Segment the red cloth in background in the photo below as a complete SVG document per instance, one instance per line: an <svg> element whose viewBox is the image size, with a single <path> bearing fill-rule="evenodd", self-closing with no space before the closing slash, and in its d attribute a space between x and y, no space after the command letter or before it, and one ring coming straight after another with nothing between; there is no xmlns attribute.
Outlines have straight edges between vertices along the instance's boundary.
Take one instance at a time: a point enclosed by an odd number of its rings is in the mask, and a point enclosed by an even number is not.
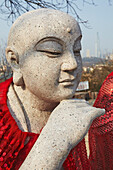
<svg viewBox="0 0 113 170"><path fill-rule="evenodd" d="M113 72L110 74L109 74L103 83L96 100L94 104L94 107L100 108L104 108L106 110L106 114L94 120L91 127L89 131L89 137L90 153L89 162L90 160L91 168L93 170L113 170Z"/></svg>

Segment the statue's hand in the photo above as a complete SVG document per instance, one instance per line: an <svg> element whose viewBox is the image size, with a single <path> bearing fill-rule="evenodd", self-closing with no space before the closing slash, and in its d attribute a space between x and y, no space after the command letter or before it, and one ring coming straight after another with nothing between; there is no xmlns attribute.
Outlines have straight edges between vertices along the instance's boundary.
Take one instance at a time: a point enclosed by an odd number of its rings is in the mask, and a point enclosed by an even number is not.
<svg viewBox="0 0 113 170"><path fill-rule="evenodd" d="M104 110L95 108L87 104L87 102L83 100L78 100L72 99L74 100L67 100L61 101L61 102L54 110L51 114L47 123L43 129L39 137L35 143L29 154L20 169L28 170L33 169L39 169L46 170L44 169L55 170L59 170L62 166L62 165L69 153L72 148L76 145L77 145L80 140L84 137L88 130L92 122L96 117L101 116L104 112Z"/></svg>
<svg viewBox="0 0 113 170"><path fill-rule="evenodd" d="M59 139L64 139L63 141L68 142L68 145L69 143L70 147L74 147L79 142L80 142L87 132L92 122L95 118L100 116L104 114L106 110L97 108L91 106L84 100L74 99L70 99L72 100L64 100L55 108L50 117L48 121L49 124L49 120L52 123L51 126L54 130L54 134L55 133L59 134ZM62 140L60 140L61 143Z"/></svg>

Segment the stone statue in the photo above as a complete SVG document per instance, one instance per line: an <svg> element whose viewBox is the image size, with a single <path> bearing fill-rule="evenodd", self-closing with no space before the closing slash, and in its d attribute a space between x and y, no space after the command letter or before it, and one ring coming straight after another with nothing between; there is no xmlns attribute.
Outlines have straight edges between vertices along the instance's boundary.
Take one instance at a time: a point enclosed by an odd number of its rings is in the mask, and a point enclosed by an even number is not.
<svg viewBox="0 0 113 170"><path fill-rule="evenodd" d="M81 40L82 34L79 26L75 19L67 14L60 11L49 9L39 9L24 14L17 19L10 30L6 52L7 59L13 70L13 85L10 85L7 95L8 97L7 104L12 116L15 120L20 130L24 132L31 132L40 134L29 154L19 169L26 170L30 169L47 170L52 170L61 169L62 165L72 148L73 148L80 142L87 132L93 120L104 113L104 110L89 106L85 100L72 99L75 93L76 89L81 77L82 69L82 61L80 53L81 47ZM25 145L30 140L26 137Z"/></svg>

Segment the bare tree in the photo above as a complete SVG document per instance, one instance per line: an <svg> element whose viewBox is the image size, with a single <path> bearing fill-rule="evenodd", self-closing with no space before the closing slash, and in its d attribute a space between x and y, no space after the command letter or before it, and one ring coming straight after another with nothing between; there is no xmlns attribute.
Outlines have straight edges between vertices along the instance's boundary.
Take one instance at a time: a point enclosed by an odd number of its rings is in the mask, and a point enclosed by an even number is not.
<svg viewBox="0 0 113 170"><path fill-rule="evenodd" d="M88 22L86 21L84 21L80 16L78 13L79 13L79 10L81 10L78 4L80 1L80 0L0 0L3 2L0 2L0 13L2 14L6 14L6 19L11 19L12 22L20 15L25 12L29 11L30 9L45 8L50 8L54 9L63 10L74 15L78 21L83 23L84 24ZM90 5L96 5L94 1L96 0L81 0L82 4L83 2L83 6L86 3ZM108 2L111 6L111 1L113 0L108 0Z"/></svg>
<svg viewBox="0 0 113 170"><path fill-rule="evenodd" d="M0 82L7 80L6 79L11 77L12 76L12 72L11 68L6 59L5 53L5 49L7 45L7 44L4 40L0 40Z"/></svg>

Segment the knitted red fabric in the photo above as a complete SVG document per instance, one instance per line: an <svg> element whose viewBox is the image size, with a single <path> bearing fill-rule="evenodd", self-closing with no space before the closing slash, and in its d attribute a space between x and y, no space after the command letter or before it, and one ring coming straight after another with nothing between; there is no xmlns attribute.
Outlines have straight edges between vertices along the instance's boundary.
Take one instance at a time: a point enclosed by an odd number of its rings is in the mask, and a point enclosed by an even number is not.
<svg viewBox="0 0 113 170"><path fill-rule="evenodd" d="M1 169L0 170L6 170L10 169L14 170L18 170L21 165L25 159L32 147L37 139L39 135L38 134L23 132L19 129L15 121L11 115L7 106L7 94L8 88L12 81L12 78L0 84L0 167ZM64 163L63 166L65 170L76 170L74 169L81 170L89 170L89 165L87 157L85 145L85 141L84 140L74 148L70 153ZM29 136L30 138L29 142L25 145L24 145L26 137Z"/></svg>
<svg viewBox="0 0 113 170"><path fill-rule="evenodd" d="M26 157L36 140L38 136L38 134L22 132L18 127L15 121L11 115L7 106L7 94L8 88L11 82L12 82L12 78L0 84L0 170L7 170L11 169L15 170L19 169L20 166ZM25 140L27 137L28 136L31 138L26 146L24 146Z"/></svg>
<svg viewBox="0 0 113 170"><path fill-rule="evenodd" d="M94 104L94 107L101 108L105 108L106 112L106 114L94 120L91 127L89 131L89 139L90 151L90 155L89 160L91 164L91 169L94 170L113 170L113 71L105 80L100 90L97 98Z"/></svg>
<svg viewBox="0 0 113 170"><path fill-rule="evenodd" d="M73 149L72 149L70 153L64 163L63 166L65 170L90 170L90 166L89 161L87 158L86 148L85 144L85 140L84 139Z"/></svg>

